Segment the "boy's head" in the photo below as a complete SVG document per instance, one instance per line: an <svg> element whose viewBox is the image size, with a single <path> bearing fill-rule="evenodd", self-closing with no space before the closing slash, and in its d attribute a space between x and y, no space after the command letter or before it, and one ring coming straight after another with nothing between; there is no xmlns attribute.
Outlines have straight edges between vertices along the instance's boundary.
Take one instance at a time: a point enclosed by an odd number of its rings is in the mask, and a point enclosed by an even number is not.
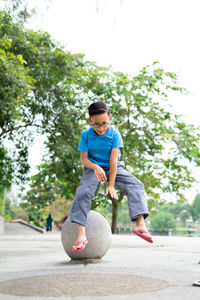
<svg viewBox="0 0 200 300"><path fill-rule="evenodd" d="M93 128L95 132L99 135L104 135L107 131L112 118L110 115L110 111L106 104L103 102L95 102L90 105L88 109L89 115L88 121Z"/></svg>
<svg viewBox="0 0 200 300"><path fill-rule="evenodd" d="M110 111L106 104L103 102L95 102L91 104L88 109L89 114L90 118L95 115L97 115L102 114L107 112L108 116L110 116Z"/></svg>

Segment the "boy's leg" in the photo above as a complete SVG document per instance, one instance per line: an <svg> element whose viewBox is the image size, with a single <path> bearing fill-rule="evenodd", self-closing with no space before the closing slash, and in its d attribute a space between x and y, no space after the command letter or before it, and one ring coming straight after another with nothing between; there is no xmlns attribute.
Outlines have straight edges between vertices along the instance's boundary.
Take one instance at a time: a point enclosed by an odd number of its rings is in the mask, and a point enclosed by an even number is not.
<svg viewBox="0 0 200 300"><path fill-rule="evenodd" d="M81 185L77 188L76 193L74 199L72 203L70 216L71 222L79 224L78 225L78 236L76 242L78 242L82 240L86 240L86 235L85 228L87 220L87 217L90 210L91 205L91 201L93 198L96 190L99 185L99 183L92 169L85 168L85 170L84 174L81 179L80 184ZM80 244L78 246L72 247L75 249L80 248L84 245Z"/></svg>
<svg viewBox="0 0 200 300"><path fill-rule="evenodd" d="M138 179L128 172L124 170L124 166L122 165L118 165L115 184L123 193L127 195L128 199L129 211L131 221L136 221L135 231L136 230L142 230L147 231L146 225L145 224L144 219L147 218L149 213L147 203L145 191L143 183L140 181Z"/></svg>

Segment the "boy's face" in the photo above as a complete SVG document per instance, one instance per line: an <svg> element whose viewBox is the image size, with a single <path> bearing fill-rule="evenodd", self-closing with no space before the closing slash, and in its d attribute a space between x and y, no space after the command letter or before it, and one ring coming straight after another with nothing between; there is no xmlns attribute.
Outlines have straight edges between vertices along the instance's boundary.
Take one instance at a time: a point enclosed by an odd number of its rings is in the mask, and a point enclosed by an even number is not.
<svg viewBox="0 0 200 300"><path fill-rule="evenodd" d="M87 119L90 124L93 128L94 130L97 134L102 136L103 135L107 132L109 125L112 119L112 117L108 115L108 114L106 111L105 113L92 116L92 117Z"/></svg>

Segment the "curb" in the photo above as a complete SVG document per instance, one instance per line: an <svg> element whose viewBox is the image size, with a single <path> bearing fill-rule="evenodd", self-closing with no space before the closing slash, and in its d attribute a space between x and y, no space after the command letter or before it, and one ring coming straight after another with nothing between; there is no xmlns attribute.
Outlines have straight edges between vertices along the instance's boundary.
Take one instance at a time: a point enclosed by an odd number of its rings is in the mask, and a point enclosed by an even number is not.
<svg viewBox="0 0 200 300"><path fill-rule="evenodd" d="M16 220L9 222L12 223L19 223L26 226L31 228L41 233L45 233L45 230L42 228L38 227L34 225L32 225L22 220Z"/></svg>

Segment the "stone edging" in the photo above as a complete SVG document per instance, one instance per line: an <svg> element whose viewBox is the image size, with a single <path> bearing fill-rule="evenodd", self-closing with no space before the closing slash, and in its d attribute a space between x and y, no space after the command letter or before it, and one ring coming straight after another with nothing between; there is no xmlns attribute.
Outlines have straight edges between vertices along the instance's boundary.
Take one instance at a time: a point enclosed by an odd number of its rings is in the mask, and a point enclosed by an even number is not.
<svg viewBox="0 0 200 300"><path fill-rule="evenodd" d="M34 225L32 225L22 220L17 220L13 222L12 220L11 223L19 223L26 226L31 228L41 233L45 233L45 230L42 228L38 227Z"/></svg>

